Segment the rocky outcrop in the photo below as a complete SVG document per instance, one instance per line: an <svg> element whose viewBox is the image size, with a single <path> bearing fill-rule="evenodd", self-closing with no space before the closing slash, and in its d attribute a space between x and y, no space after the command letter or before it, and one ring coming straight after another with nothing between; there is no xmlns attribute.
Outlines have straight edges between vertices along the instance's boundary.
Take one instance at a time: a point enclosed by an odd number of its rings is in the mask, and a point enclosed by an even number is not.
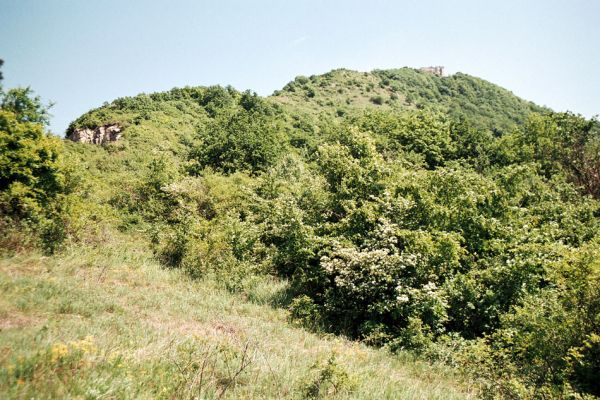
<svg viewBox="0 0 600 400"><path fill-rule="evenodd" d="M77 142L97 144L102 144L119 140L122 135L122 128L119 124L113 123L115 124L109 124L97 127L93 129L89 128L84 128L74 129L71 133L67 135L67 139Z"/></svg>

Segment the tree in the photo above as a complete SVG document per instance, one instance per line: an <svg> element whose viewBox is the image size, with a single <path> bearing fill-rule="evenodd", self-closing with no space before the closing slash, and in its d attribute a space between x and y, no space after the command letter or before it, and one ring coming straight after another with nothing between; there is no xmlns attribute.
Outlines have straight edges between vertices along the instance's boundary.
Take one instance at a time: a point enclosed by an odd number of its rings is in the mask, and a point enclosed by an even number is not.
<svg viewBox="0 0 600 400"><path fill-rule="evenodd" d="M60 162L61 144L59 140L49 136L45 133L41 124L20 121L17 114L5 109L0 109L0 213L20 217L32 217L43 212L43 208L48 205L52 198L63 190L63 176Z"/></svg>
<svg viewBox="0 0 600 400"><path fill-rule="evenodd" d="M47 110L41 103L39 97L33 96L30 88L10 90L6 93L0 91L0 224L5 226L28 225L41 235L44 248L52 253L63 237L64 226L60 221L62 206L62 194L66 192L64 169L61 162L62 142L44 131L44 126L48 118Z"/></svg>
<svg viewBox="0 0 600 400"><path fill-rule="evenodd" d="M24 88L13 88L0 95L0 107L4 110L12 112L19 122L25 122L38 123L44 125L48 125L50 116L48 109L52 107L52 103L47 106L43 105L39 96L35 96L32 90L28 87Z"/></svg>
<svg viewBox="0 0 600 400"><path fill-rule="evenodd" d="M271 106L254 94L248 92L241 95L235 105L219 106L219 113L214 113L214 119L205 127L201 128L198 134L199 143L191 152L192 159L198 162L200 169L206 166L210 166L220 171L227 173L238 171L247 171L255 173L265 170L276 162L282 150L279 125L273 116L275 111ZM222 90L215 93L221 105L226 92Z"/></svg>
<svg viewBox="0 0 600 400"><path fill-rule="evenodd" d="M565 113L554 113L547 115L534 115L530 117L522 130L513 135L513 149L520 161L536 161L540 163L545 174L550 176L563 171L572 183L581 188L583 192L600 199L600 122L595 119L588 120L580 116L567 112Z"/></svg>

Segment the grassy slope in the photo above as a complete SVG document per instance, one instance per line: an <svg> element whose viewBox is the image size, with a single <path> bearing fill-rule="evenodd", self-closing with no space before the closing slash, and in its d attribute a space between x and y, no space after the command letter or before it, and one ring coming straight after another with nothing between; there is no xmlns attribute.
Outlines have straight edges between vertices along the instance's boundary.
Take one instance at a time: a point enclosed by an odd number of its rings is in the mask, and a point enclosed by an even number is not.
<svg viewBox="0 0 600 400"><path fill-rule="evenodd" d="M146 253L144 244L113 237L103 248L79 248L59 257L45 258L33 253L0 259L0 398L215 398L303 398L311 383L317 382L331 355L335 354L334 380L338 388L324 382L322 393L328 398L399 398L414 399L431 398L448 399L475 397L443 367L426 365L402 355L396 356L339 338L321 337L289 324L285 310L268 305L284 286L278 282L264 282L244 296L234 295L221 289L213 280L191 281L177 271L164 270ZM236 376L243 358L251 363Z"/></svg>

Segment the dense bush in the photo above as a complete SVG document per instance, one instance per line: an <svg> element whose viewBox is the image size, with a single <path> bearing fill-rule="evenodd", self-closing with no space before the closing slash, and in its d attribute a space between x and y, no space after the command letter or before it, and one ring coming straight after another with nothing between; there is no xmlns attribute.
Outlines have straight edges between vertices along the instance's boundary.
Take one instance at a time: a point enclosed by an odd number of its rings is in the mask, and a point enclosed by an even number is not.
<svg viewBox="0 0 600 400"><path fill-rule="evenodd" d="M307 154L273 158L270 163L231 158L231 164L202 162L218 170L195 170L196 178L175 178L155 184L150 174L142 187L151 188L150 196L164 206L154 209L161 222L155 236L156 253L166 264L183 268L195 276L218 272L232 289L243 287L246 277L271 271L290 279L296 299L291 303L291 314L308 326L340 333L395 350L408 349L462 366L483 379L492 392L521 397L558 396L575 391L598 393L595 383L599 306L594 295L598 290L599 202L579 194L565 166L562 153L550 158L523 145L524 135L536 144L560 115L534 116L522 129L500 139L470 126L467 120L454 121L438 113L419 111L411 113L369 112L339 124L321 124L321 136ZM577 135L581 125L565 125L565 136ZM230 139L243 139L244 133L230 131ZM261 120L266 114L247 114L243 117ZM223 114L232 126L238 126L229 114ZM237 170L247 170L251 175L233 173ZM447 348L460 349L447 355Z"/></svg>
<svg viewBox="0 0 600 400"><path fill-rule="evenodd" d="M486 379L496 380L493 390L535 397L542 393L557 395L576 389L595 393L589 377L598 371L592 355L597 351L598 311L595 299L589 297L597 288L598 252L593 250L599 233L599 203L578 194L561 164L556 174L546 174L545 156L521 156L524 146L515 138L544 133L531 130L536 121L562 119L561 115L537 116L509 138L496 138L470 127L466 121L451 122L444 117L421 111L411 114L370 113L329 130L303 174L325 179L325 186L314 186L326 201L315 218L315 204L301 203L302 191L286 182L294 180L293 174L279 173L275 191L257 192L268 206L259 209L266 229L262 242L277 249L272 259L275 269L291 279L299 300L292 304L292 314L308 323L395 349L409 349L435 355L450 343L479 352L481 347L464 347L465 340L485 347L490 356L480 362L470 357L469 368L490 372ZM470 148L458 147L468 140L460 132L475 140ZM505 154L518 154L511 161L498 162ZM459 364L463 359L458 353L450 358ZM566 135L578 133L571 124Z"/></svg>
<svg viewBox="0 0 600 400"><path fill-rule="evenodd" d="M214 118L198 132L197 143L191 153L192 159L197 162L196 170L209 166L225 173L239 171L260 172L274 164L282 151L282 140L279 123L275 117L277 110L255 95L248 92L242 94L236 98L224 91L211 97L210 103L205 105Z"/></svg>
<svg viewBox="0 0 600 400"><path fill-rule="evenodd" d="M506 140L514 140L515 156L521 161L529 161L534 160L540 163L543 172L547 177L564 172L573 183L581 188L583 192L598 198L600 197L600 159L598 155L600 151L600 123L595 119L587 120L582 117L568 113L557 113L548 117L532 116L524 126L523 130L518 132Z"/></svg>

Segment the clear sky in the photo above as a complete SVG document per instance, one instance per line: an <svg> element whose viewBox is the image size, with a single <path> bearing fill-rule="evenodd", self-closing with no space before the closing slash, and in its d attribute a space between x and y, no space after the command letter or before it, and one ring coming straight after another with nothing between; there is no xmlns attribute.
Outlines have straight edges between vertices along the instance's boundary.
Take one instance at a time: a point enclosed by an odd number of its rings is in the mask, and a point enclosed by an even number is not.
<svg viewBox="0 0 600 400"><path fill-rule="evenodd" d="M277 1L124 0L0 0L0 58L5 59L3 87L30 86L44 99L55 101L51 129L60 135L71 121L89 109L118 97L169 89L175 86L229 84L241 90L250 89L267 96L296 76L322 73L341 67L365 71L377 68L416 67L443 64L450 73L460 71L483 78L507 88L522 97L557 110L571 110L589 117L600 113L600 0L556 0L370 1L284 0Z"/></svg>

